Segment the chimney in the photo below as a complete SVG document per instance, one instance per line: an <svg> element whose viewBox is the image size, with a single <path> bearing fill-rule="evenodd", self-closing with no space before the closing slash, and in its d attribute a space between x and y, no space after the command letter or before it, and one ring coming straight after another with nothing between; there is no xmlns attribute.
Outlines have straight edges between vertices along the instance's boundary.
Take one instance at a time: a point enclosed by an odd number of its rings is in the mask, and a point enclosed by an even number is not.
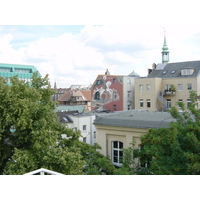
<svg viewBox="0 0 200 200"><path fill-rule="evenodd" d="M152 69L148 69L148 76L152 71Z"/></svg>
<svg viewBox="0 0 200 200"><path fill-rule="evenodd" d="M156 64L154 63L153 62L152 67L153 70L156 69Z"/></svg>

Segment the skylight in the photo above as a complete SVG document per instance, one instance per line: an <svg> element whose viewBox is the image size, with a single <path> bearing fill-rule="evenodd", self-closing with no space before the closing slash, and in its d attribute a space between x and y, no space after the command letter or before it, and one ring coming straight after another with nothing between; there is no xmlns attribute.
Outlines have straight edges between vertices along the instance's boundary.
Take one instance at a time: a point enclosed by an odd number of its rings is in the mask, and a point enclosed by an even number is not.
<svg viewBox="0 0 200 200"><path fill-rule="evenodd" d="M172 69L171 74L173 74L177 71L175 70L173 70Z"/></svg>

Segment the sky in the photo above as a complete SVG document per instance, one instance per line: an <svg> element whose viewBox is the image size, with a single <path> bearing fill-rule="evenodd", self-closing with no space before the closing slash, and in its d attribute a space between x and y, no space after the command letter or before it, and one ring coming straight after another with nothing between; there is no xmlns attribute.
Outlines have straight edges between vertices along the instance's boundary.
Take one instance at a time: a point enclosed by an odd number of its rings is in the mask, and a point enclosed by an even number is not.
<svg viewBox="0 0 200 200"><path fill-rule="evenodd" d="M166 33L167 44L170 52L170 62L180 62L185 61L200 60L200 28L196 14L199 9L191 1L189 6L182 1L173 1L173 7L170 1L146 1L142 0L134 4L129 1L125 0L120 5L116 0L114 4L104 3L104 1L94 4L94 1L85 1L90 3L90 8L81 1L76 1L70 6L59 6L59 4L60 0L55 4L51 1L46 4L36 4L23 2L30 10L22 8L21 12L14 8L19 4L20 5L21 0L17 4L15 2L11 8L9 0L5 7L12 10L14 18L6 18L7 12L3 13L5 9L0 13L0 30L0 63L23 64L34 65L43 77L48 74L51 85L53 88L55 81L58 88L65 88L74 85L82 85L87 86L93 83L99 74L104 74L107 68L112 75L128 75L133 71L142 76L146 76L149 68L151 68L153 63L162 63L161 53L164 40L164 29ZM27 15L32 17L27 21ZM41 8L48 5L45 10ZM8 21L2 20L2 16ZM181 9L175 9L180 7L181 2ZM60 10L56 10L58 6Z"/></svg>
<svg viewBox="0 0 200 200"><path fill-rule="evenodd" d="M58 88L70 87L70 85L83 85L87 86L93 83L99 74L104 74L107 68L112 75L127 75L134 71L141 76L146 76L149 68L151 68L153 63L162 63L161 53L164 40L164 32L165 30L167 45L170 52L170 62L178 62L196 60L200 60L200 26L190 25L182 25L176 26L172 25L164 27L157 25L0 25L0 63L6 63L34 65L39 71L43 77L48 73L52 88L55 82Z"/></svg>

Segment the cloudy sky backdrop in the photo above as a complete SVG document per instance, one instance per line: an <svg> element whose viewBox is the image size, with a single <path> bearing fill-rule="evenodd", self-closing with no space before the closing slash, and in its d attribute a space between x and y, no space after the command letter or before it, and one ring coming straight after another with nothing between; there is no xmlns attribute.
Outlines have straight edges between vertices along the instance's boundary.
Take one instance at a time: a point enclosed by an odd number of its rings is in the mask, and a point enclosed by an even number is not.
<svg viewBox="0 0 200 200"><path fill-rule="evenodd" d="M18 4L14 3L11 8L9 2L6 5L8 9L12 9L10 13L15 11L14 16L8 23L0 26L0 63L26 64L33 65L39 70L42 76L49 74L51 86L56 81L58 87L68 87L74 84L88 85L93 83L98 74L104 74L107 68L114 75L129 75L133 70L141 76L146 76L148 70L154 62L161 63L161 54L164 37L164 28L166 31L167 44L170 52L170 62L176 62L194 60L200 60L200 28L199 23L195 23L198 18L194 16L199 7L194 5L192 0L189 5L182 1L167 1L146 1L142 0L134 3L130 0L128 5L126 0L121 4L112 0L110 4L103 1L95 4L94 1L90 1L90 7L87 7L83 1L75 2L70 6L59 6L59 4L60 0L55 4L41 0L39 6L25 1L23 5L28 7L29 10L23 8L21 12L14 9L21 1ZM44 23L49 25L11 25L14 18L22 19L22 24L39 24ZM9 14L2 8L0 19L8 19L4 16ZM25 21L27 13L31 15L33 20ZM73 24L71 25L50 25L56 22L59 24ZM92 24L106 24L104 25L90 25ZM69 14L63 18L63 14ZM81 25L72 25L78 24L79 20ZM46 6L45 11L42 7ZM56 10L58 6L60 10Z"/></svg>

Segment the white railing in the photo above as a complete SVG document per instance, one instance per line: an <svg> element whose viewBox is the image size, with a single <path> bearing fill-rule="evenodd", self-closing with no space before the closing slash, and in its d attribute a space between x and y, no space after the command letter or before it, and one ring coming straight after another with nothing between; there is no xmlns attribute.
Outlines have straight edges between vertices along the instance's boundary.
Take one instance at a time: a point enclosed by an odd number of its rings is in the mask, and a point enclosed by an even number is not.
<svg viewBox="0 0 200 200"><path fill-rule="evenodd" d="M35 170L31 172L24 174L22 175L35 175L39 173L41 174L39 175L45 175L45 173L49 175L65 175L54 171L52 171L47 169L41 168L42 169Z"/></svg>

